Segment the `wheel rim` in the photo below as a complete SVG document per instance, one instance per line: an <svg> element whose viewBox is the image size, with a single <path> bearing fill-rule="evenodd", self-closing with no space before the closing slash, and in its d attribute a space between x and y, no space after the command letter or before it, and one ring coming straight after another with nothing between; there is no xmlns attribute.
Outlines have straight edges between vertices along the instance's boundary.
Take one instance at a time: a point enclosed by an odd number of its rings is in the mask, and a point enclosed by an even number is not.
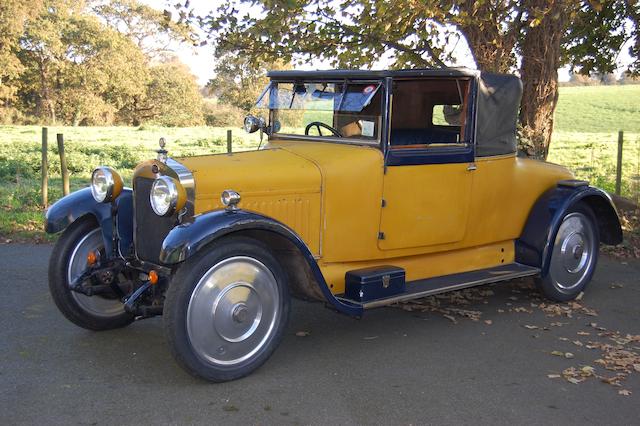
<svg viewBox="0 0 640 426"><path fill-rule="evenodd" d="M266 265L254 258L239 256L226 259L216 264L205 273L197 284L190 298L187 313L187 331L189 339L197 355L206 362L222 366L232 366L251 359L264 348L272 336L281 313L279 288L275 277Z"/></svg>
<svg viewBox="0 0 640 426"><path fill-rule="evenodd" d="M587 277L592 267L596 247L594 247L595 238L594 231L588 218L582 213L574 212L565 217L558 231L553 249L550 267L551 276L556 285L562 290L566 291L571 290L582 284Z"/></svg>
<svg viewBox="0 0 640 426"><path fill-rule="evenodd" d="M67 274L68 286L87 269L87 257L90 251L102 250L104 245L100 229L95 229L90 232L81 239L73 250L69 261ZM97 317L111 318L120 315L124 312L124 305L118 300L110 299L106 299L99 296L89 296L70 290L71 295L80 308L86 312Z"/></svg>

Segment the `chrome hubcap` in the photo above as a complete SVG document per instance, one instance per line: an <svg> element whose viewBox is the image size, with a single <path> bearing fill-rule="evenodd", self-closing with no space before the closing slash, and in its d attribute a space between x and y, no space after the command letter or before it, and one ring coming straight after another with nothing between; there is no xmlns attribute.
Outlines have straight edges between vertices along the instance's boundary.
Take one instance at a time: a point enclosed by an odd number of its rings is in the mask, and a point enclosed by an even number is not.
<svg viewBox="0 0 640 426"><path fill-rule="evenodd" d="M565 217L560 227L556 238L551 260L550 269L551 276L559 288L563 290L570 290L581 284L586 277L591 268L594 256L593 255L597 247L594 247L595 237L593 230L588 219L581 213L576 212L570 214Z"/></svg>
<svg viewBox="0 0 640 426"><path fill-rule="evenodd" d="M280 315L278 286L274 275L263 263L253 258L241 256L224 259L208 270L199 281L192 293L187 311L187 330L190 341L196 353L201 359L213 364L230 366L250 359L264 348L272 335Z"/></svg>
<svg viewBox="0 0 640 426"><path fill-rule="evenodd" d="M82 238L73 251L69 260L67 275L68 285L75 279L81 275L87 268L87 257L91 251L103 250L104 246L100 229L95 229ZM71 295L80 308L86 312L94 316L108 318L117 316L124 313L124 306L119 300L113 299L106 299L99 296L87 296L77 292L71 291Z"/></svg>

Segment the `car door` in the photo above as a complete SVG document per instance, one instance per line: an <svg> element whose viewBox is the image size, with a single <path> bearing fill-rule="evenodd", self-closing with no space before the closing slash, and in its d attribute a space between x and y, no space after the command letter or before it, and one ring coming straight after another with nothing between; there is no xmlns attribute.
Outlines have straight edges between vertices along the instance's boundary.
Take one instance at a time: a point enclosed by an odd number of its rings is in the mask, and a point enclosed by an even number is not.
<svg viewBox="0 0 640 426"><path fill-rule="evenodd" d="M383 206L381 213L378 247L382 250L388 250L448 244L460 241L465 237L469 215L474 166L473 159L473 144L464 134L472 134L470 115L467 107L471 83L466 79L463 84L451 78L445 81L432 79L428 81L399 82L393 86L391 129L386 155L386 169L383 182ZM447 107L458 109L460 117L456 126L436 120L436 114L441 114Z"/></svg>

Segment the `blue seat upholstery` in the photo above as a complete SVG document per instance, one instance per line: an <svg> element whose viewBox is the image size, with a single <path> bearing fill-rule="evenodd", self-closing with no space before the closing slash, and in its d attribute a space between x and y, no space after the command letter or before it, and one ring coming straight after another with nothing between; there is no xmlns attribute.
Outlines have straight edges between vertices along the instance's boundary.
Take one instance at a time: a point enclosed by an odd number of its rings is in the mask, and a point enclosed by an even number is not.
<svg viewBox="0 0 640 426"><path fill-rule="evenodd" d="M436 143L456 143L458 140L458 129L446 129L433 127L435 128L417 129L392 129L391 134L391 145L412 145Z"/></svg>

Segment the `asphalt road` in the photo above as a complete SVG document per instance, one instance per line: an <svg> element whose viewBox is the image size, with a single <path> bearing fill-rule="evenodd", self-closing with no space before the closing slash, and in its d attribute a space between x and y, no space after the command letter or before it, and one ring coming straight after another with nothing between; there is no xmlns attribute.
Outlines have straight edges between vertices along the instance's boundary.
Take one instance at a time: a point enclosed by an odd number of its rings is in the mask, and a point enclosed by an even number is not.
<svg viewBox="0 0 640 426"><path fill-rule="evenodd" d="M308 424L640 424L640 373L632 373L620 388L591 378L579 384L547 377L571 366L593 365L600 374L606 371L593 362L603 354L598 350L574 345L573 340L601 339L590 323L624 333L640 334L640 262L623 263L602 257L593 283L584 297L583 304L599 312L597 317L574 312L572 318L547 316L537 305L537 293L515 281L490 287L496 293L461 308L483 312L479 321L458 317L456 323L438 313L386 308L369 312L361 321L338 315L318 304L294 302L291 323L282 345L262 368L246 379L224 384L209 384L188 375L174 363L164 341L161 318L140 321L120 330L96 333L77 328L59 315L48 293L46 275L51 246L0 245L0 416L2 424ZM550 354L554 350L574 353L572 360ZM628 396L618 394L621 388L633 392ZM310 332L304 337L296 336L297 331Z"/></svg>

